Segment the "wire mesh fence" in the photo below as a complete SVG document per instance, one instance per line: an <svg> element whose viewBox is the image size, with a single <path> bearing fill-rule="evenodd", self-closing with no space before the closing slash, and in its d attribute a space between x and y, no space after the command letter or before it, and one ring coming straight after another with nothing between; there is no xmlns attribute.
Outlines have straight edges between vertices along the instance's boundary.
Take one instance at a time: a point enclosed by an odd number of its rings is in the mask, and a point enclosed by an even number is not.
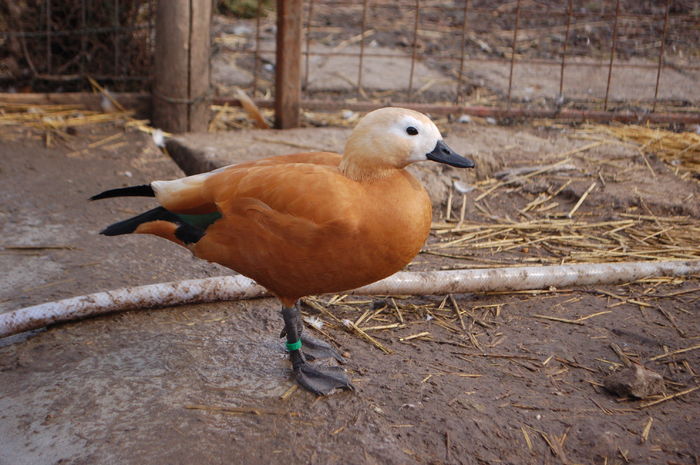
<svg viewBox="0 0 700 465"><path fill-rule="evenodd" d="M650 1L616 0L581 1L531 0L490 1L482 0L355 0L306 0L303 11L304 37L302 46L303 106L310 108L367 108L381 104L413 103L453 112L461 108L482 109L484 114L535 116L565 114L604 119L613 113L656 114L697 115L700 92L700 6L696 1L672 0ZM260 1L258 19L233 21L215 26L218 51L213 60L215 82L221 95L232 85L242 86L263 100L272 98L274 77L275 19Z"/></svg>
<svg viewBox="0 0 700 465"><path fill-rule="evenodd" d="M118 91L147 89L151 72L154 44L155 0L21 0L5 0L0 3L0 91L75 91L90 88L85 76L90 76Z"/></svg>
<svg viewBox="0 0 700 465"><path fill-rule="evenodd" d="M563 115L604 120L617 113L669 116L657 120L680 121L697 118L700 88L700 4L695 0L380 0L304 0L301 15L304 30L301 46L302 106L311 109L364 109L387 104L413 104L436 110L498 116L548 116ZM152 74L156 0L0 0L0 91L72 91L88 89L87 75L117 91L148 90ZM251 19L214 16L212 68L213 83L217 96L234 96L234 87L242 87L259 102L270 105L274 98L277 11L272 0L251 0L248 8Z"/></svg>

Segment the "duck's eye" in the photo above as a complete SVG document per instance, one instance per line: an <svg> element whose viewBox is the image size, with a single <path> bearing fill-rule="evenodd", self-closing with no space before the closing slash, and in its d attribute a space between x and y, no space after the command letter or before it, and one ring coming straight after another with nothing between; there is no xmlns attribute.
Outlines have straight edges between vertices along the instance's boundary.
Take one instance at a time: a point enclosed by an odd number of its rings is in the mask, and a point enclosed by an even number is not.
<svg viewBox="0 0 700 465"><path fill-rule="evenodd" d="M406 129L407 134L412 135L416 135L418 134L418 130L414 127L411 126Z"/></svg>

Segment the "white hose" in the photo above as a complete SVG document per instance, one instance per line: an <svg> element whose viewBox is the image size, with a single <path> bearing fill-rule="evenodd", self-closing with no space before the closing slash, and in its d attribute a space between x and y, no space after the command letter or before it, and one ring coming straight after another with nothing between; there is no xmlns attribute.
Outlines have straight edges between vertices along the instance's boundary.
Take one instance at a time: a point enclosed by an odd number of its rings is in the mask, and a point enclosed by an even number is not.
<svg viewBox="0 0 700 465"><path fill-rule="evenodd" d="M565 288L573 285L580 286L630 282L648 277L669 276L682 276L700 272L700 260L688 261L599 263L546 266L517 267L464 270L417 272L402 272L385 279L352 291L351 293L370 295L420 295L477 292L508 291L556 288Z"/></svg>
<svg viewBox="0 0 700 465"><path fill-rule="evenodd" d="M487 269L420 272L400 272L375 283L353 290L348 293L366 295L420 295L499 291L558 288L599 284L613 284L660 276L682 276L700 272L700 260L685 261L600 263L553 266L496 268ZM239 275L155 284L103 292L27 307L0 315L0 338L48 325L112 312L170 306L192 303L246 299L270 295L265 289L248 278Z"/></svg>
<svg viewBox="0 0 700 465"><path fill-rule="evenodd" d="M237 275L163 283L125 288L85 295L23 308L0 315L0 338L51 324L90 317L112 312L171 306L192 303L246 299L267 295L267 290L245 276Z"/></svg>

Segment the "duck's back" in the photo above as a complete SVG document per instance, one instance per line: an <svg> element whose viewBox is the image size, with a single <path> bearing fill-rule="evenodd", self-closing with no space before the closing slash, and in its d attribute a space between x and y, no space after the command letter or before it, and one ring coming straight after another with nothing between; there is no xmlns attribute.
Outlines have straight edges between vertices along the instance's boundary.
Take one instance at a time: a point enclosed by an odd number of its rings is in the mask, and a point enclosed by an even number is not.
<svg viewBox="0 0 700 465"><path fill-rule="evenodd" d="M223 217L208 227L204 236L189 247L197 257L219 263L254 279L290 304L301 296L351 289L383 278L401 269L418 253L429 232L431 212L428 196L419 182L404 170L396 170L391 175L368 182L352 181L338 171L339 154L314 153L276 157L226 168L218 171L161 184L159 199L166 208L177 213L208 213L218 210Z"/></svg>
<svg viewBox="0 0 700 465"><path fill-rule="evenodd" d="M272 168L272 171L283 171L291 165L309 165L317 167L337 167L342 157L338 153L324 152L313 152L276 156L227 166L208 172L168 181L156 181L151 184L161 205L171 211L184 214L211 213L217 211L216 204L216 197L227 194L231 189L235 189L244 179L254 179L250 174L262 171L261 168ZM260 179L255 177L256 183Z"/></svg>

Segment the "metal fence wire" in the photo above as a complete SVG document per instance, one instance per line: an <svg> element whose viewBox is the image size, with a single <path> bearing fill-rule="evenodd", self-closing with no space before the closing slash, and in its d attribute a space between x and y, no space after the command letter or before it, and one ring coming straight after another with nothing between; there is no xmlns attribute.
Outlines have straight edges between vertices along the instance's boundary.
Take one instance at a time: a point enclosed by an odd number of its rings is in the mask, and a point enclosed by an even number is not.
<svg viewBox="0 0 700 465"><path fill-rule="evenodd" d="M420 104L428 111L459 112L468 109L469 113L485 116L567 116L582 119L609 119L615 114L657 115L656 120L673 122L697 119L700 94L700 2L692 0L304 0L302 9L303 35L299 65L302 78L302 108L335 110L343 108L362 110L386 104ZM72 91L88 89L87 75L117 91L148 90L152 78L156 0L0 0L0 91ZM214 18L212 68L213 84L218 97L232 96L234 87L244 87L259 103L270 104L274 101L276 13L272 0L257 0L257 16L251 19Z"/></svg>
<svg viewBox="0 0 700 465"><path fill-rule="evenodd" d="M154 45L155 0L2 0L0 4L0 91L75 91L89 88L86 75L111 86L113 90L120 91L145 89L150 79Z"/></svg>
<svg viewBox="0 0 700 465"><path fill-rule="evenodd" d="M592 0L453 0L306 0L303 8L302 81L302 107L309 109L366 109L385 103L423 105L427 110L453 112L468 108L472 114L507 116L551 116L555 114L583 119L607 119L621 113L669 115L658 120L680 121L697 118L700 83L700 4L693 0ZM273 12L265 15L265 2L259 1L260 18L215 27L218 54L213 61L219 94L225 95L231 85L244 86L264 103L273 93L275 48ZM232 68L221 67L223 56Z"/></svg>

